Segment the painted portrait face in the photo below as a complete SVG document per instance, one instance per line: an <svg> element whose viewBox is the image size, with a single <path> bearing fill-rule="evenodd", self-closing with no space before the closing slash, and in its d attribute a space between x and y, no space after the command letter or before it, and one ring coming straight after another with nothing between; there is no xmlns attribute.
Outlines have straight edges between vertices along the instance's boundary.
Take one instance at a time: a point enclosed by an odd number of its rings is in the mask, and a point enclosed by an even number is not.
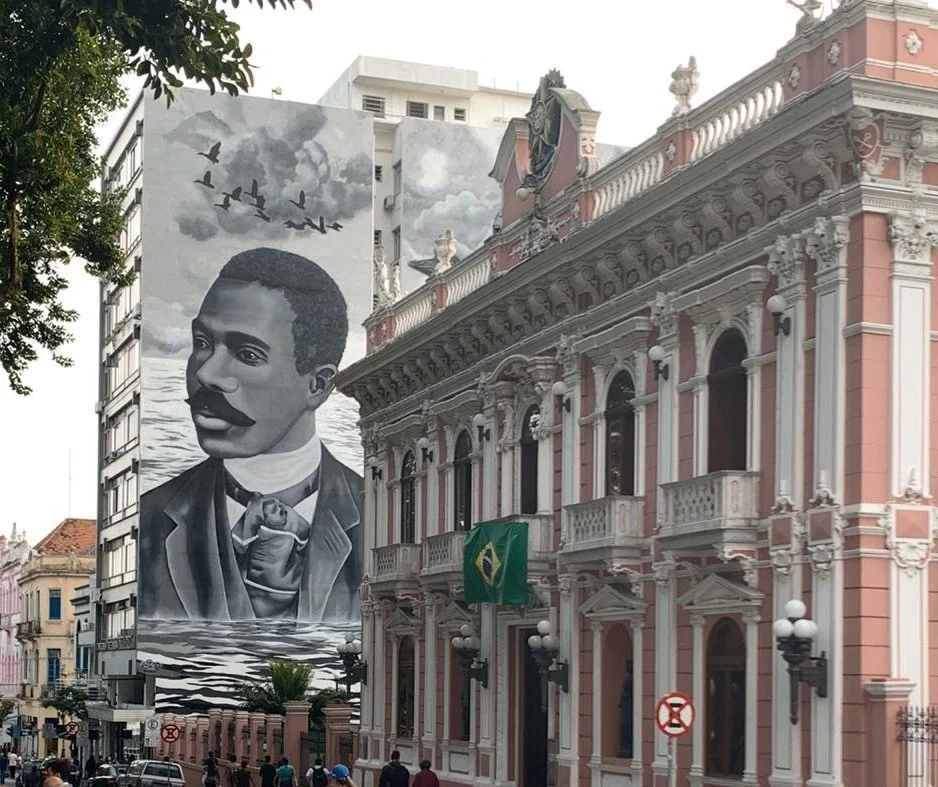
<svg viewBox="0 0 938 787"><path fill-rule="evenodd" d="M289 451L300 447L312 436L314 411L329 394L316 368L312 373L301 375L296 369L293 332L294 313L283 292L257 284L219 278L210 288L192 325L192 351L187 364L187 394L199 444L208 455L218 458L237 458Z"/></svg>

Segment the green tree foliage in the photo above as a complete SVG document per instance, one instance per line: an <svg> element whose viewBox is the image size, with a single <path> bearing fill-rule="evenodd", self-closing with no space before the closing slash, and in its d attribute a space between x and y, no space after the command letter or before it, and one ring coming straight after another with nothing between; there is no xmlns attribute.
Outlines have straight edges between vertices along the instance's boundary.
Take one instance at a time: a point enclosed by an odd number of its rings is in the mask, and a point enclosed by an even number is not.
<svg viewBox="0 0 938 787"><path fill-rule="evenodd" d="M4 723L13 715L16 710L16 704L14 700L10 699L0 699L0 724Z"/></svg>
<svg viewBox="0 0 938 787"><path fill-rule="evenodd" d="M309 720L309 729L317 731L325 730L325 708L334 704L347 704L350 698L347 692L341 690L331 689L327 689L313 693L308 699L310 703Z"/></svg>
<svg viewBox="0 0 938 787"><path fill-rule="evenodd" d="M247 711L284 714L286 702L305 700L311 679L311 669L309 665L286 661L271 661L265 669L263 679L259 682L244 682L237 687L235 693L243 706Z"/></svg>
<svg viewBox="0 0 938 787"><path fill-rule="evenodd" d="M56 690L54 695L42 701L43 707L55 709L59 718L63 723L68 720L83 720L88 718L86 706L87 695L82 689L71 686L66 686Z"/></svg>
<svg viewBox="0 0 938 787"><path fill-rule="evenodd" d="M95 185L100 168L95 156L95 127L127 101L119 78L132 74L140 76L153 96L169 101L186 78L235 96L253 85L250 44L240 44L238 25L229 19L228 8L238 8L237 0L0 0L0 275L0 363L14 392L28 394L22 374L44 349L59 363L67 366L72 362L58 351L72 338L67 327L78 315L60 300L68 285L63 268L74 255L86 260L85 270L104 281L124 284L132 280L118 245L121 194L100 195ZM296 0L244 0L260 8L293 8ZM313 0L301 0L311 9Z"/></svg>

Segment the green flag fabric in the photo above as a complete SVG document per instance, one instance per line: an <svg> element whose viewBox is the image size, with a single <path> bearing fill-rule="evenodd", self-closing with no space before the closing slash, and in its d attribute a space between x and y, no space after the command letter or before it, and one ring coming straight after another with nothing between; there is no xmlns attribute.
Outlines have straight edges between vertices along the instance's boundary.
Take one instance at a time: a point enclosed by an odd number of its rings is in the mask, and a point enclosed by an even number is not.
<svg viewBox="0 0 938 787"><path fill-rule="evenodd" d="M508 605L524 605L528 599L527 577L528 569L528 524L524 522L491 522L478 524L466 534L464 545L463 572L466 603L488 603Z"/></svg>

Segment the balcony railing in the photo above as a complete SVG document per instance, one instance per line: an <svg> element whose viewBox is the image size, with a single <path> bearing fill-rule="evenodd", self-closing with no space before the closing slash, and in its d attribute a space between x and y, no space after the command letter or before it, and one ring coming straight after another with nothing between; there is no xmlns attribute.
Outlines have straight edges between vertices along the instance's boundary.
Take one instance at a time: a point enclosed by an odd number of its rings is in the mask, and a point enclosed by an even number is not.
<svg viewBox="0 0 938 787"><path fill-rule="evenodd" d="M378 592L389 589L400 589L416 585L420 570L421 545L416 544L393 544L374 548L374 573L372 587Z"/></svg>
<svg viewBox="0 0 938 787"><path fill-rule="evenodd" d="M16 638L27 638L37 636L41 630L39 622L34 620L32 621L23 621L17 624L16 629Z"/></svg>
<svg viewBox="0 0 938 787"><path fill-rule="evenodd" d="M713 546L727 541L749 543L755 542L758 519L758 490L759 474L740 471L722 471L663 485L663 510L658 539L674 542L671 546L698 547Z"/></svg>
<svg viewBox="0 0 938 787"><path fill-rule="evenodd" d="M420 577L428 578L461 574L463 569L463 557L466 532L462 531L452 531L428 537L423 541L423 563Z"/></svg>
<svg viewBox="0 0 938 787"><path fill-rule="evenodd" d="M639 556L643 538L644 498L613 495L586 502L566 506L564 510L563 543L561 550L567 560L580 558L604 560Z"/></svg>

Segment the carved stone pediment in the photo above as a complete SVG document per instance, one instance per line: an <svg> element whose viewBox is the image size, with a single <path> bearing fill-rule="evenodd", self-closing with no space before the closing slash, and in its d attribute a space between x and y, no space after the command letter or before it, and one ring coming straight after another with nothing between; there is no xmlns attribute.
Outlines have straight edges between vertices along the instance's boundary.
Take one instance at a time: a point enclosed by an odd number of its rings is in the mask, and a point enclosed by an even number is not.
<svg viewBox="0 0 938 787"><path fill-rule="evenodd" d="M739 612L751 612L760 608L764 597L762 593L741 583L713 574L709 574L702 580L693 586L678 599L678 603L692 614L709 615Z"/></svg>
<svg viewBox="0 0 938 787"><path fill-rule="evenodd" d="M588 598L579 608L579 612L587 617L611 620L624 619L640 619L644 617L646 606L644 602L628 594L623 593L608 585L604 585L595 593Z"/></svg>
<svg viewBox="0 0 938 787"><path fill-rule="evenodd" d="M389 633L395 634L401 636L413 635L417 633L421 627L418 618L410 610L397 606L392 611L389 616L386 624L386 628Z"/></svg>
<svg viewBox="0 0 938 787"><path fill-rule="evenodd" d="M441 628L449 630L454 630L459 628L465 624L473 624L473 619L468 609L462 604L452 600L443 610L437 620L437 625Z"/></svg>
<svg viewBox="0 0 938 787"><path fill-rule="evenodd" d="M713 283L674 298L673 305L678 312L686 312L695 323L705 325L719 324L734 316L744 313L750 305L757 303L761 306L761 296L770 278L768 270L762 265L742 269L725 276Z"/></svg>

